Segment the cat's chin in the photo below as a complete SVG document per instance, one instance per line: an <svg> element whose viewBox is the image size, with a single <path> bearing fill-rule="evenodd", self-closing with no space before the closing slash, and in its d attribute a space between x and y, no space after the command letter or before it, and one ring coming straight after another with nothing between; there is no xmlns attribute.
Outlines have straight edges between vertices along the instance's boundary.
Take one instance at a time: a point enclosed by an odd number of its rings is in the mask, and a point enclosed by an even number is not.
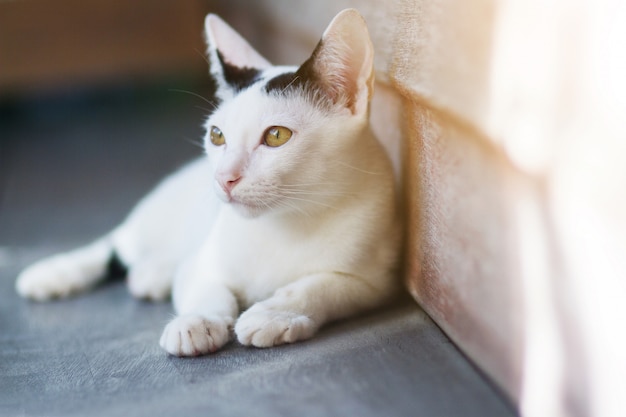
<svg viewBox="0 0 626 417"><path fill-rule="evenodd" d="M227 206L228 206L239 215L242 217L251 219L256 218L260 216L269 209L264 205L259 205L243 201L236 197L224 194L222 190L218 189L216 194L219 199Z"/></svg>
<svg viewBox="0 0 626 417"><path fill-rule="evenodd" d="M251 219L259 217L268 210L266 207L261 207L236 201L231 201L227 203L236 213L245 218Z"/></svg>

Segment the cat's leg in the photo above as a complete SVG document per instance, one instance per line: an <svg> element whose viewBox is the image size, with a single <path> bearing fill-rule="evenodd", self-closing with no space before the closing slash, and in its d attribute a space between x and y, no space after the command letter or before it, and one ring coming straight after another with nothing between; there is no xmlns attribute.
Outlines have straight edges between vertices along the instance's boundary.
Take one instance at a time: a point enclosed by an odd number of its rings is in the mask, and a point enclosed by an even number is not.
<svg viewBox="0 0 626 417"><path fill-rule="evenodd" d="M128 270L128 282L131 293L136 297L157 300L165 298L169 295L175 270L180 261L190 249L196 249L210 229L214 215L216 198L210 199L204 182L207 175L208 161L201 159L187 165L165 179L135 206L124 222L106 236L90 245L41 260L27 268L17 278L16 289L22 296L38 300L62 297L88 289L107 276L107 266L115 253Z"/></svg>
<svg viewBox="0 0 626 417"><path fill-rule="evenodd" d="M277 290L273 296L252 306L242 314L235 326L235 332L240 343L260 347L269 347L311 338L324 323L346 317L380 305L388 299L391 292L389 288L377 287L366 280L354 275L339 273L322 273L304 277L299 280Z"/></svg>
<svg viewBox="0 0 626 417"><path fill-rule="evenodd" d="M115 230L112 235L116 251L124 261L127 268L127 284L130 294L136 298L154 301L161 301L167 299L170 295L173 278L179 260L174 257L168 247L153 236L146 236L146 229L151 228L155 229L157 225L146 224L146 219L141 216L143 211L137 211Z"/></svg>
<svg viewBox="0 0 626 417"><path fill-rule="evenodd" d="M18 277L16 283L16 290L21 296L40 301L64 297L87 290L106 277L109 264L114 254L113 246L109 237L105 237L84 247L42 259L26 268Z"/></svg>
<svg viewBox="0 0 626 417"><path fill-rule="evenodd" d="M160 345L169 354L177 356L196 356L215 352L231 340L231 330L238 313L238 305L234 294L223 284L210 278L216 271L211 271L204 267L195 267L193 260L184 264L175 279L173 291L173 303L178 316L171 321L165 328L160 339Z"/></svg>
<svg viewBox="0 0 626 417"><path fill-rule="evenodd" d="M16 280L16 290L21 296L39 301L65 297L86 291L107 277L112 260L116 260L127 272L128 284L131 294L139 299L162 300L169 296L177 260L166 251L147 250L142 235L142 227L146 227L136 221L126 221L110 234L86 246L39 260L22 271Z"/></svg>
<svg viewBox="0 0 626 417"><path fill-rule="evenodd" d="M171 259L168 254L158 255L157 253L134 262L128 270L127 281L129 291L133 297L153 301L161 301L165 300L170 296L173 278L177 264L177 260Z"/></svg>

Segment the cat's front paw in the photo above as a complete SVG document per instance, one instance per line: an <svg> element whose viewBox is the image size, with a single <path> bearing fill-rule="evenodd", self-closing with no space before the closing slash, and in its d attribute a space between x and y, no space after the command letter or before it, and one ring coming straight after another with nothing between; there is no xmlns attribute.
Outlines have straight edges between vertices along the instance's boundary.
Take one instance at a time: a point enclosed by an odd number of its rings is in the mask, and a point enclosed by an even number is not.
<svg viewBox="0 0 626 417"><path fill-rule="evenodd" d="M262 303L257 303L241 315L235 326L235 332L240 343L257 347L270 347L293 342L310 338L316 331L318 327L312 319L304 315L289 311L276 309L266 306Z"/></svg>
<svg viewBox="0 0 626 417"><path fill-rule="evenodd" d="M226 319L215 317L210 319L199 315L188 315L178 317L171 321L165 328L160 340L160 346L167 352L172 355L182 357L197 356L215 352L227 343L230 339L230 327L231 323Z"/></svg>

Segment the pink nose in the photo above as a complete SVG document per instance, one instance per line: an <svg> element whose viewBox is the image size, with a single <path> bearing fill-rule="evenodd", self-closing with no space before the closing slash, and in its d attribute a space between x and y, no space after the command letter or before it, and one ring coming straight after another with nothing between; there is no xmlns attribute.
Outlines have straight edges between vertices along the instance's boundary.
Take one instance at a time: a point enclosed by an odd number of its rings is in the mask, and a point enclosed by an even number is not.
<svg viewBox="0 0 626 417"><path fill-rule="evenodd" d="M242 179L240 174L232 173L225 173L221 174L218 174L216 177L217 182L227 195L230 196L234 188Z"/></svg>

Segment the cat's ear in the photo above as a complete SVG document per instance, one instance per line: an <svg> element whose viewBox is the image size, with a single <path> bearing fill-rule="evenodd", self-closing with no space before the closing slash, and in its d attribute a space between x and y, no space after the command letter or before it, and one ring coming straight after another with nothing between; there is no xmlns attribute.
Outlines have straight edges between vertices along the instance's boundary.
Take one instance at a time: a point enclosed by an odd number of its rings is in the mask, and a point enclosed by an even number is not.
<svg viewBox="0 0 626 417"><path fill-rule="evenodd" d="M272 65L262 56L237 32L219 17L213 14L208 14L205 20L205 33L207 45L207 51L210 67L210 72L217 84L217 96L224 99L236 92L254 83L261 71Z"/></svg>
<svg viewBox="0 0 626 417"><path fill-rule="evenodd" d="M298 70L301 76L308 78L330 98L333 103L342 105L351 110L353 114L366 114L369 101L373 92L374 75L373 62L374 53L373 47L365 21L355 9L346 9L339 13L328 26L312 55Z"/></svg>

